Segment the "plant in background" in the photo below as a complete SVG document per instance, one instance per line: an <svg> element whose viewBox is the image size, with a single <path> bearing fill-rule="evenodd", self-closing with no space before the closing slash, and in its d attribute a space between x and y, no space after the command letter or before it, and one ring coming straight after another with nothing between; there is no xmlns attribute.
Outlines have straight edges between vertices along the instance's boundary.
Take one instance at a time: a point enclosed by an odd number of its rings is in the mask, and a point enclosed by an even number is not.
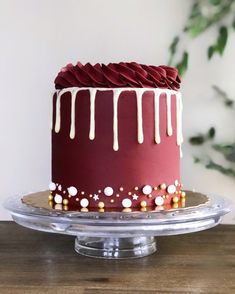
<svg viewBox="0 0 235 294"><path fill-rule="evenodd" d="M187 71L189 58L190 58L189 52L186 50L182 52L182 56L178 62L174 61L178 55L181 40L186 37L195 38L206 32L210 28L214 26L218 27L218 33L213 44L208 44L207 54L208 60L211 60L216 53L222 56L226 46L230 31L235 30L235 0L195 0L192 6L190 14L182 33L174 38L171 43L169 49L170 56L168 63L170 67L173 63L178 69L181 76ZM193 145L201 146L208 143L211 149L221 153L231 166L227 168L220 164L215 162L207 155L205 159L197 157L194 158L195 163L202 163L207 168L216 170L226 175L235 177L235 142L227 144L219 143L215 144L214 142L216 131L214 127L211 127L205 135L201 133L190 138L189 142ZM211 86L217 96L223 100L225 106L234 109L234 100L228 97L227 93L217 86Z"/></svg>

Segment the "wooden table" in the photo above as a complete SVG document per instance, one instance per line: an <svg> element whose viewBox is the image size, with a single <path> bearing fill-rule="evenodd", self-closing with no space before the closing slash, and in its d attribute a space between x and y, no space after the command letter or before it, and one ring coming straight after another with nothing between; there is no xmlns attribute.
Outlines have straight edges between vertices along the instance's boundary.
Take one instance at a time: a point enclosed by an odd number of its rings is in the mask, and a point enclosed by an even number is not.
<svg viewBox="0 0 235 294"><path fill-rule="evenodd" d="M0 294L11 293L84 293L88 294L127 293L142 293L146 294L159 293L207 293L211 294L218 293L235 293L235 226L229 225L221 225L206 231L185 235L162 237L158 238L158 253L141 259L125 260L101 260L83 257L74 252L74 237L70 236L45 233L24 228L12 222L0 222Z"/></svg>

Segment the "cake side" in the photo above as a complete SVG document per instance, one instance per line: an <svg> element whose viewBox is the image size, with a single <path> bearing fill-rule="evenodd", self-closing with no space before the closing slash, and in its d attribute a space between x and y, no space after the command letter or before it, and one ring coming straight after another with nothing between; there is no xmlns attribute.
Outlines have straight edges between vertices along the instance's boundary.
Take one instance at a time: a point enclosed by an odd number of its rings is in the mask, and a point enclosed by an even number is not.
<svg viewBox="0 0 235 294"><path fill-rule="evenodd" d="M180 198L184 199L185 193L181 191L182 187L179 168L181 144L183 140L182 135L182 107L181 94L177 91L171 89L150 87L146 88L137 88L133 87L112 88L108 87L66 87L56 93L53 99L52 146L52 182L50 186L51 194L48 198L58 204L63 204L65 208L98 209L104 210L113 208L126 209L144 209L149 206L160 208L169 206L173 202L177 204ZM67 69L63 72L68 73Z"/></svg>

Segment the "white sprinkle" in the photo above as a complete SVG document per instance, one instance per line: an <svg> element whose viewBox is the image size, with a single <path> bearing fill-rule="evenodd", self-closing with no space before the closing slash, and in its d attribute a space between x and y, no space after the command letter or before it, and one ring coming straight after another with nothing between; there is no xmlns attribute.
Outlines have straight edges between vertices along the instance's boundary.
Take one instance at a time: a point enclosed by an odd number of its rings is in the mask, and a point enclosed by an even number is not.
<svg viewBox="0 0 235 294"><path fill-rule="evenodd" d="M56 189L56 184L52 182L49 184L49 188L51 191L55 191Z"/></svg>
<svg viewBox="0 0 235 294"><path fill-rule="evenodd" d="M84 208L86 208L89 204L89 203L88 199L84 198L82 200L81 198L80 205Z"/></svg>
<svg viewBox="0 0 235 294"><path fill-rule="evenodd" d="M54 200L57 204L61 204L63 199L61 195L57 194L56 194L54 198Z"/></svg>
<svg viewBox="0 0 235 294"><path fill-rule="evenodd" d="M176 188L175 185L169 185L167 188L167 192L170 194L172 194L176 192Z"/></svg>
<svg viewBox="0 0 235 294"><path fill-rule="evenodd" d="M72 186L67 189L69 194L72 196L76 196L78 192L77 188L73 186Z"/></svg>
<svg viewBox="0 0 235 294"><path fill-rule="evenodd" d="M110 187L106 187L104 190L104 194L107 196L112 196L113 194L113 189Z"/></svg>
<svg viewBox="0 0 235 294"><path fill-rule="evenodd" d="M147 195L151 194L152 190L152 187L149 185L145 185L142 189L143 194Z"/></svg>
<svg viewBox="0 0 235 294"><path fill-rule="evenodd" d="M132 201L130 199L126 198L122 200L122 205L124 208L128 208L131 207L132 203Z"/></svg>
<svg viewBox="0 0 235 294"><path fill-rule="evenodd" d="M164 200L161 196L157 196L155 199L155 204L158 206L162 206L164 204Z"/></svg>

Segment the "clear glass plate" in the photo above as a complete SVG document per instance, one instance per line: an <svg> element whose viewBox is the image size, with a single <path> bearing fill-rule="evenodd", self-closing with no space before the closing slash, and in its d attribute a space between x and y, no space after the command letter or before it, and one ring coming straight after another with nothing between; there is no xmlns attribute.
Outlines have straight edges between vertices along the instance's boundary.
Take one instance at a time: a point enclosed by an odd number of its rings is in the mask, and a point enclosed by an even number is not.
<svg viewBox="0 0 235 294"><path fill-rule="evenodd" d="M231 203L223 197L212 195L207 195L200 193L190 191L186 191L186 198L185 207L175 208L164 210L153 210L147 209L147 211L111 211L111 212L63 210L63 206L59 209L51 208L48 202L49 190L23 196L16 196L8 199L5 203L5 208L10 211L13 219L16 223L29 228L42 231L72 235L76 236L75 245L75 250L81 254L92 257L117 259L142 257L151 254L157 250L155 236L172 235L194 232L210 228L218 224L221 220L222 216L229 212Z"/></svg>

